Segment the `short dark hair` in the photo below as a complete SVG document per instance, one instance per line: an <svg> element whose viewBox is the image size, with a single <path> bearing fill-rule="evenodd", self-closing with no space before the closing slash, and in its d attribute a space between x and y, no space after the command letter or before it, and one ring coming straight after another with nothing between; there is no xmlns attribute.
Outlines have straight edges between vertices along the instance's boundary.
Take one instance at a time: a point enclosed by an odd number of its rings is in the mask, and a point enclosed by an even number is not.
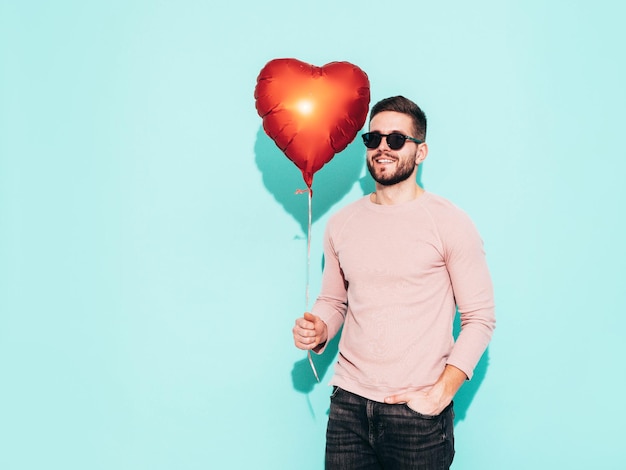
<svg viewBox="0 0 626 470"><path fill-rule="evenodd" d="M417 104L401 95L381 100L372 107L370 114L370 121L378 113L386 111L393 111L409 115L412 119L414 124L415 136L417 138L425 141L426 137L427 120L425 114Z"/></svg>

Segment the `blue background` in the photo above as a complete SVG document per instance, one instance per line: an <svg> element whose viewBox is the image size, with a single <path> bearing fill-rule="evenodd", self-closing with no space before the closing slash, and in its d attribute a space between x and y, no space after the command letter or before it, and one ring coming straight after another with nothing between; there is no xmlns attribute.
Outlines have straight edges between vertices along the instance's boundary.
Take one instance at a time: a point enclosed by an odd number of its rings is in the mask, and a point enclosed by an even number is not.
<svg viewBox="0 0 626 470"><path fill-rule="evenodd" d="M624 10L616 1L365 1L267 2L141 1L0 1L0 469L203 469L208 468L323 469L323 450L333 352L317 360L323 383L315 385L304 353L292 346L292 321L307 307L306 284L314 297L319 288L322 231L330 213L370 191L362 144L352 144L315 175L310 259L307 255L307 197L293 194L304 187L300 173L263 132L252 98L258 72L271 58L292 57L317 65L343 59L361 67L370 76L372 101L400 93L417 101L428 114L430 152L419 177L425 188L452 200L471 215L483 236L496 289L498 327L474 379L458 395L456 469L625 469L622 433L626 416L622 305L625 283L624 175L626 155L623 139L626 76Z"/></svg>

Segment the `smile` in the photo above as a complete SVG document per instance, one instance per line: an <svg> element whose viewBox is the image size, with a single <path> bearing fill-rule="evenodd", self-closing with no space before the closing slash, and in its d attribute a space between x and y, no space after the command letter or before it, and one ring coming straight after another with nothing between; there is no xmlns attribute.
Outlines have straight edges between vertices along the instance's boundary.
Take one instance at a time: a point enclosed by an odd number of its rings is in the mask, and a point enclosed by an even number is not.
<svg viewBox="0 0 626 470"><path fill-rule="evenodd" d="M385 164L394 163L395 161L396 160L388 157L376 157L378 158L374 158L374 162L375 162L379 164Z"/></svg>

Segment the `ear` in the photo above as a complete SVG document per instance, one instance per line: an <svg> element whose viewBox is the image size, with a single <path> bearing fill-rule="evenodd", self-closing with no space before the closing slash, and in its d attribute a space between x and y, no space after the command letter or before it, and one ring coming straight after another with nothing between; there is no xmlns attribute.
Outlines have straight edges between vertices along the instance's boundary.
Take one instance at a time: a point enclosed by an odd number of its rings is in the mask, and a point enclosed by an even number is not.
<svg viewBox="0 0 626 470"><path fill-rule="evenodd" d="M423 143L418 146L418 151L415 158L416 158L416 165L418 165L422 163L426 158L428 153L428 145L427 143Z"/></svg>

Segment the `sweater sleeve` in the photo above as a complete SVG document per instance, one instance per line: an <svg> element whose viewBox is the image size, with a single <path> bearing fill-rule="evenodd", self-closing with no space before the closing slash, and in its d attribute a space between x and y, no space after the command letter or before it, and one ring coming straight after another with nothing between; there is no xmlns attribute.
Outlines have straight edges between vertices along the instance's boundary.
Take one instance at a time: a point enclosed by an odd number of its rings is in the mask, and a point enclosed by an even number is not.
<svg viewBox="0 0 626 470"><path fill-rule="evenodd" d="M320 317L326 324L328 328L328 338L327 342L313 350L318 354L321 354L330 340L336 335L343 325L347 309L347 285L339 261L338 255L333 244L331 224L329 223L326 229L324 237L324 264L320 294L313 306L312 313Z"/></svg>
<svg viewBox="0 0 626 470"><path fill-rule="evenodd" d="M446 235L444 239L444 256L461 322L461 331L446 362L460 369L471 379L476 366L491 339L495 324L495 309L493 288L481 237L470 219L465 213L461 212L454 223L447 226Z"/></svg>

